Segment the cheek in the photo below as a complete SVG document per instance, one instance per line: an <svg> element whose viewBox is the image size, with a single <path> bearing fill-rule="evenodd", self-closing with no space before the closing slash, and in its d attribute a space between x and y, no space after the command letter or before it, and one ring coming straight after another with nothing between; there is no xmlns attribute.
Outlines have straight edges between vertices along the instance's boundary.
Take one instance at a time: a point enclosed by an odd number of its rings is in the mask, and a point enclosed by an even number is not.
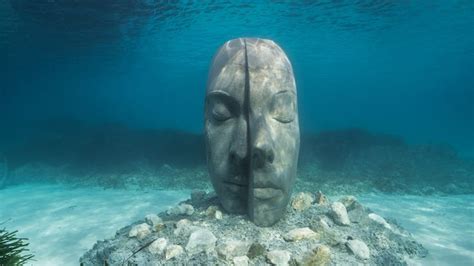
<svg viewBox="0 0 474 266"><path fill-rule="evenodd" d="M229 158L229 148L232 140L231 136L232 126L230 123L227 125L214 126L208 123L206 125L206 140L208 156L208 165L217 176L225 175L228 170L228 162L227 158Z"/></svg>
<svg viewBox="0 0 474 266"><path fill-rule="evenodd" d="M299 145L299 130L296 123L290 123L284 124L274 120L273 123L273 129L271 133L273 138L275 141L275 160L278 165L281 165L277 169L283 173L285 172L292 171L296 166L298 157Z"/></svg>

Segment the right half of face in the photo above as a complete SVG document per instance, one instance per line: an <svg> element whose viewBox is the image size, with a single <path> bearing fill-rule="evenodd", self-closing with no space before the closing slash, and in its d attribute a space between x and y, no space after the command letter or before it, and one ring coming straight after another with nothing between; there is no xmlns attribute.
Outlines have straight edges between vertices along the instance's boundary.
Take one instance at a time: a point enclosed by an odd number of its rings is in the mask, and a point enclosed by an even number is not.
<svg viewBox="0 0 474 266"><path fill-rule="evenodd" d="M290 73L276 69L266 69L250 72L251 79L250 84L255 90L251 90L249 123L251 128L250 141L251 159L250 170L249 215L255 223L262 226L269 226L277 222L284 214L289 201L296 176L296 172L299 149L299 133L298 116L296 102L296 89Z"/></svg>

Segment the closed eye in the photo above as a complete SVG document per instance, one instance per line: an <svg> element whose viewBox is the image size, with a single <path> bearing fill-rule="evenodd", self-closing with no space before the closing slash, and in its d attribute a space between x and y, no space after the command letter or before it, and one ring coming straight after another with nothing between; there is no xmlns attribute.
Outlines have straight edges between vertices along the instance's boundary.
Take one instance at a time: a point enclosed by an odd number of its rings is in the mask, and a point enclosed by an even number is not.
<svg viewBox="0 0 474 266"><path fill-rule="evenodd" d="M274 95L271 103L271 107L270 111L273 118L281 123L289 123L295 120L296 112L296 98L294 94L289 91L281 91Z"/></svg>
<svg viewBox="0 0 474 266"><path fill-rule="evenodd" d="M235 116L238 116L240 112L240 106L237 100L224 91L212 91L207 97L207 101L206 103L208 112L208 118L214 121L219 122L223 122Z"/></svg>

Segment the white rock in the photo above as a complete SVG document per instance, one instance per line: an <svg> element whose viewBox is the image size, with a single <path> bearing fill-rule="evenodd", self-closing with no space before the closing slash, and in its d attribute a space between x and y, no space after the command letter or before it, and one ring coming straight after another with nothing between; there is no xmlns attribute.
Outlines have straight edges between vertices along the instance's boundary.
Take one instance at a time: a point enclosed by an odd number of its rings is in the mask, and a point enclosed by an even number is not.
<svg viewBox="0 0 474 266"><path fill-rule="evenodd" d="M168 211L167 209L167 214L172 215L192 215L194 212L194 208L192 205L184 203L172 208L171 207Z"/></svg>
<svg viewBox="0 0 474 266"><path fill-rule="evenodd" d="M182 235L186 236L190 234L194 231L198 229L199 227L192 225L192 223L190 220L186 219L180 219L176 224L176 229L174 230L174 234L178 236L178 235Z"/></svg>
<svg viewBox="0 0 474 266"><path fill-rule="evenodd" d="M384 218L374 213L370 213L368 216L369 218L379 224L384 226L386 228L391 230L392 229L390 225L391 224L388 224Z"/></svg>
<svg viewBox="0 0 474 266"><path fill-rule="evenodd" d="M303 227L305 228L298 228L291 230L285 235L284 234L284 239L287 241L296 241L306 239L314 239L318 238L318 234L312 230L307 227Z"/></svg>
<svg viewBox="0 0 474 266"><path fill-rule="evenodd" d="M166 238L159 238L153 242L148 248L149 252L153 254L158 255L162 254L166 247L168 242Z"/></svg>
<svg viewBox="0 0 474 266"><path fill-rule="evenodd" d="M347 211L344 205L340 202L335 202L331 204L331 211L330 213L333 220L336 224L343 225L349 225L350 223L349 217L348 216Z"/></svg>
<svg viewBox="0 0 474 266"><path fill-rule="evenodd" d="M233 240L228 240L218 245L217 251L220 256L226 258L224 259L229 259L233 257L242 256L246 255L250 247L251 243L244 241L239 240L235 240L231 239Z"/></svg>
<svg viewBox="0 0 474 266"><path fill-rule="evenodd" d="M297 194L296 195L293 199L291 205L294 209L299 211L303 211L309 208L314 201L314 200L313 196L309 193L303 192L301 192Z"/></svg>
<svg viewBox="0 0 474 266"><path fill-rule="evenodd" d="M215 244L217 240L213 233L207 229L199 229L190 234L188 242L186 246L186 250L191 254L195 254L197 253L204 252L208 253L214 250L215 246Z"/></svg>
<svg viewBox="0 0 474 266"><path fill-rule="evenodd" d="M129 232L128 236L131 237L136 237L141 240L150 234L151 234L151 230L149 225L147 223L143 223L141 224L140 224L133 226Z"/></svg>
<svg viewBox="0 0 474 266"><path fill-rule="evenodd" d="M369 259L370 257L370 251L366 244L363 241L359 240L348 240L346 244L349 249L355 256L361 259Z"/></svg>
<svg viewBox="0 0 474 266"><path fill-rule="evenodd" d="M322 227L323 228L326 230L329 230L330 228L326 221L323 219L322 219L318 222L320 222L320 224Z"/></svg>
<svg viewBox="0 0 474 266"><path fill-rule="evenodd" d="M285 250L274 250L269 252L268 252L266 256L269 261L274 265L279 266L285 266L289 265L290 257L291 259L291 254L289 251Z"/></svg>
<svg viewBox="0 0 474 266"><path fill-rule="evenodd" d="M346 210L350 210L354 208L354 206L357 202L357 198L351 195L347 196L346 196L340 199L339 202L343 203L346 208Z"/></svg>
<svg viewBox="0 0 474 266"><path fill-rule="evenodd" d="M168 260L179 256L184 252L182 247L179 245L170 245L166 248L165 255L165 259Z"/></svg>
<svg viewBox="0 0 474 266"><path fill-rule="evenodd" d="M207 208L205 214L209 217L218 219L219 216L218 211L220 214L220 216L222 216L222 212L220 211L218 206L214 205L212 205Z"/></svg>
<svg viewBox="0 0 474 266"><path fill-rule="evenodd" d="M162 220L158 215L154 214L150 214L144 217L147 224L149 224L152 228L153 231L157 231L161 230L164 226L164 224Z"/></svg>
<svg viewBox="0 0 474 266"><path fill-rule="evenodd" d="M149 214L145 216L145 220L149 225L154 226L163 222L161 218L157 215L155 214Z"/></svg>
<svg viewBox="0 0 474 266"><path fill-rule="evenodd" d="M215 213L215 217L216 219L221 220L223 217L223 215L221 211L220 210L216 210Z"/></svg>
<svg viewBox="0 0 474 266"><path fill-rule="evenodd" d="M233 258L233 262L234 266L248 266L249 260L250 259L246 256L238 256Z"/></svg>

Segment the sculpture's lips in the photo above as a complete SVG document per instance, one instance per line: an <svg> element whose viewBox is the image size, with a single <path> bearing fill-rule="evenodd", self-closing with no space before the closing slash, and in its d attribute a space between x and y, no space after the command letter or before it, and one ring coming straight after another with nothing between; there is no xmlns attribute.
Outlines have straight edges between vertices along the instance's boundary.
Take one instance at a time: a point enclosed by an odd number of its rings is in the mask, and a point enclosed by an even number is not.
<svg viewBox="0 0 474 266"><path fill-rule="evenodd" d="M240 193L243 190L248 188L248 185L246 184L234 183L236 182L223 181L222 183L232 192L236 193Z"/></svg>
<svg viewBox="0 0 474 266"><path fill-rule="evenodd" d="M273 198L283 196L283 192L281 189L269 188L254 188L253 190L254 194L253 192L254 197L260 199L264 200Z"/></svg>

